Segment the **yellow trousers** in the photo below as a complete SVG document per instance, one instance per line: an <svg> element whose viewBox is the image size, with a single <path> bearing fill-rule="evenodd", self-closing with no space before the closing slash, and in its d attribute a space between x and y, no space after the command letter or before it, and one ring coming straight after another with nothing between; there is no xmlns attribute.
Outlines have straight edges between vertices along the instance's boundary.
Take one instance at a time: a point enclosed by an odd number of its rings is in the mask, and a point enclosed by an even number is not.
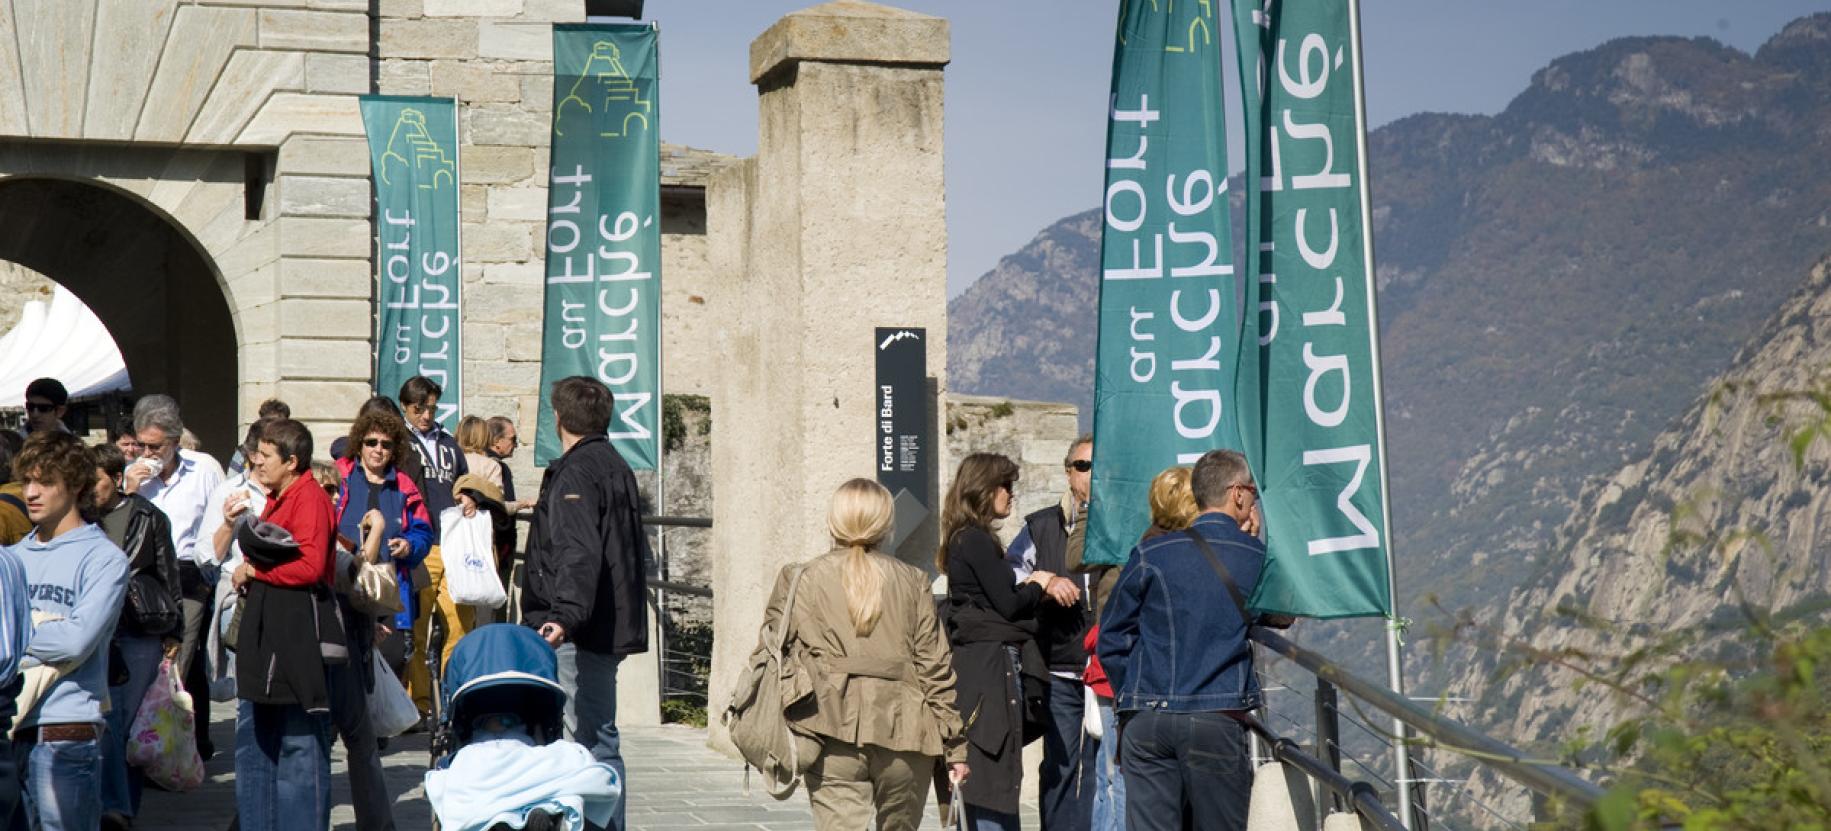
<svg viewBox="0 0 1831 831"><path fill-rule="evenodd" d="M414 655L409 657L407 683L408 691L422 713L431 713L432 689L426 658L432 614L440 615L445 631L440 667L445 666L458 642L474 625L474 607L454 604L444 579L444 570L440 547L435 545L424 562L430 578L428 586L420 590L418 597L419 614L413 622Z"/></svg>

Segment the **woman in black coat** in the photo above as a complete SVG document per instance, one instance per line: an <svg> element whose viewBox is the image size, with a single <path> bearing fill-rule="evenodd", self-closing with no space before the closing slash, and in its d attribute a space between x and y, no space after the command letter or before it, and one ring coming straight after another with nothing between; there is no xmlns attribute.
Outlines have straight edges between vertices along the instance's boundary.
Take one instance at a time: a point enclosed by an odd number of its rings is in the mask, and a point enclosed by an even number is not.
<svg viewBox="0 0 1831 831"><path fill-rule="evenodd" d="M1046 590L1072 591L1071 582L1039 570L1019 584L992 526L1011 513L1012 489L1020 472L1007 456L980 453L963 459L943 504L943 542L937 556L937 569L947 576L949 589L945 617L957 674L957 706L966 725L969 767L974 776L958 797L966 807L966 826L973 831L1018 831L1018 796L1022 775L1022 748L1033 735L1026 725L1036 723L1048 674L1035 642L1036 614Z"/></svg>

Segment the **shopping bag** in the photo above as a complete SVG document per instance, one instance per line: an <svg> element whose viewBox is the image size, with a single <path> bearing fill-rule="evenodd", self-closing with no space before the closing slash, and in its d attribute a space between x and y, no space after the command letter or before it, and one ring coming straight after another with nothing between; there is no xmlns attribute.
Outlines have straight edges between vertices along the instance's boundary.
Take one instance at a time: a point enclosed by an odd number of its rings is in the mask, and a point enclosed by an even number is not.
<svg viewBox="0 0 1831 831"><path fill-rule="evenodd" d="M453 507L441 512L440 550L444 565L444 579L454 603L495 608L506 604L507 596L498 576L493 548L493 524L489 515L481 510L466 518L461 508Z"/></svg>
<svg viewBox="0 0 1831 831"><path fill-rule="evenodd" d="M382 656L377 648L370 653L374 676L374 688L367 700L372 727L378 737L386 738L400 735L415 725L420 720L420 714L413 700Z"/></svg>
<svg viewBox="0 0 1831 831"><path fill-rule="evenodd" d="M129 764L139 767L147 778L168 791L186 791L196 788L205 780L205 770L196 746L194 709L191 696L183 690L172 660L163 660L139 707L127 737L126 757Z"/></svg>

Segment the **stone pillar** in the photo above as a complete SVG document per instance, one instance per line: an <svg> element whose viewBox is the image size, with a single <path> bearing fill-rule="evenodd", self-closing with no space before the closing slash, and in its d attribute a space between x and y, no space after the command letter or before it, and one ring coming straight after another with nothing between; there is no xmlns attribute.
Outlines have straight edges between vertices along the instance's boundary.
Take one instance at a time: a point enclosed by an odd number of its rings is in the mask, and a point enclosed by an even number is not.
<svg viewBox="0 0 1831 831"><path fill-rule="evenodd" d="M713 242L714 318L724 323L717 349L722 357L712 402L718 434L713 444L715 637L710 697L714 745L730 749L716 718L729 699L730 685L754 645L765 602L781 566L828 551L825 515L831 492L848 477L873 477L874 327L926 326L929 370L939 377L945 371L946 243L943 177L943 68L950 58L946 20L867 3L843 0L787 15L751 44L751 76L760 93L757 158L720 170L708 188L708 232Z"/></svg>

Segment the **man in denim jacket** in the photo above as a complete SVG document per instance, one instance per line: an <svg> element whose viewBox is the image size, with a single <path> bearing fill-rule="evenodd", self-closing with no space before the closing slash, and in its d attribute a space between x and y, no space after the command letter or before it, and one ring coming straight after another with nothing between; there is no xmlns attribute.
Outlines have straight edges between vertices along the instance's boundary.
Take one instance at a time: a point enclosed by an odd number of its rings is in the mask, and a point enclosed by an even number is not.
<svg viewBox="0 0 1831 831"><path fill-rule="evenodd" d="M1102 613L1097 653L1111 683L1120 720L1120 765L1126 781L1128 827L1134 831L1179 831L1183 828L1245 829L1251 782L1245 726L1234 717L1258 706L1260 694L1247 635L1249 625L1207 553L1184 532L1155 537L1135 547ZM1220 449L1205 454L1194 466L1191 486L1202 513L1192 527L1234 581L1242 597L1249 597L1261 574L1265 555L1264 544L1241 528L1251 522L1258 495L1243 455Z"/></svg>

